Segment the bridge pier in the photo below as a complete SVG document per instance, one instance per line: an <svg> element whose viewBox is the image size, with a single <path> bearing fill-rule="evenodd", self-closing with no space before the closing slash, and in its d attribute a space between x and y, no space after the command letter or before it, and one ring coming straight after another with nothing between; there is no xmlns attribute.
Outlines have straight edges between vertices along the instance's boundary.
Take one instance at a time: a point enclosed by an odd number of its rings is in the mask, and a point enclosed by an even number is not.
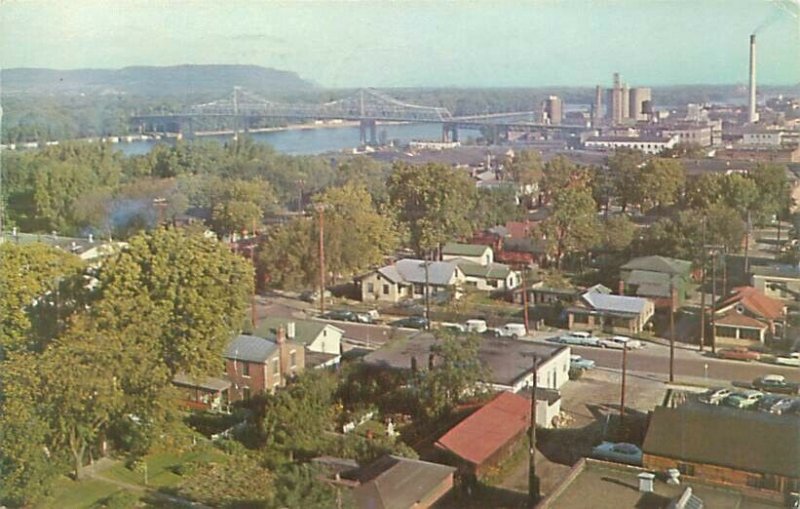
<svg viewBox="0 0 800 509"><path fill-rule="evenodd" d="M449 123L444 123L442 129L442 143L453 142L459 142L459 137L458 128L457 124Z"/></svg>
<svg viewBox="0 0 800 509"><path fill-rule="evenodd" d="M359 123L360 145L367 145L368 143L371 145L377 145L377 130L376 121L372 119L362 119ZM366 136L369 134L369 137Z"/></svg>

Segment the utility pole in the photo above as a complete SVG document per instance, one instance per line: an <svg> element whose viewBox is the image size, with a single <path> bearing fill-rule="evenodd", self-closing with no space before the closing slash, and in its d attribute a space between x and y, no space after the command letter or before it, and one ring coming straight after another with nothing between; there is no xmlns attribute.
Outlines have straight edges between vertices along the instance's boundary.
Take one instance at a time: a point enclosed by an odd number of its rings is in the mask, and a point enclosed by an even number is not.
<svg viewBox="0 0 800 509"><path fill-rule="evenodd" d="M722 273L723 271L722 280L722 291L720 295L723 297L727 295L727 266L726 249L722 251L721 255Z"/></svg>
<svg viewBox="0 0 800 509"><path fill-rule="evenodd" d="M257 324L257 313L256 304L257 306L256 295L257 290L256 287L256 281L254 281L253 291L251 298L251 320L253 333L255 333ZM251 262L255 271L255 259L256 245L255 243L251 246L250 253Z"/></svg>
<svg viewBox="0 0 800 509"><path fill-rule="evenodd" d="M523 309L524 323L526 334L529 334L529 327L528 300L526 282L526 278L525 274L528 267L523 267L521 274L522 274L521 279L522 293Z"/></svg>
<svg viewBox="0 0 800 509"><path fill-rule="evenodd" d="M700 344L699 351L703 353L705 344L705 331L706 295L705 291L706 273L706 247L705 243L706 233L706 218L704 215L702 225L702 242L701 265L701 283L700 287L701 295L700 330Z"/></svg>
<svg viewBox="0 0 800 509"><path fill-rule="evenodd" d="M744 270L745 276L746 278L749 271L749 243L751 231L751 213L749 209L747 212L746 230L745 245L745 249Z"/></svg>
<svg viewBox="0 0 800 509"><path fill-rule="evenodd" d="M164 197L153 198L153 206L157 208L158 222L157 227L163 226L163 216L164 210L167 205L167 201Z"/></svg>
<svg viewBox="0 0 800 509"><path fill-rule="evenodd" d="M425 317L426 321L425 328L430 331L430 301L429 278L429 263L428 259L431 252L425 250L423 262L424 263L425 285L424 291L425 309Z"/></svg>
<svg viewBox="0 0 800 509"><path fill-rule="evenodd" d="M623 346L622 359L622 374L621 383L620 406L620 428L621 432L624 428L625 410L626 375L627 367L627 345Z"/></svg>
<svg viewBox="0 0 800 509"><path fill-rule="evenodd" d="M529 439L529 477L528 481L529 494L529 503L531 506L537 503L540 498L540 482L536 472L535 462L536 442L536 423L537 425L536 412L537 380L538 356L532 355L532 388L530 414L531 421Z"/></svg>
<svg viewBox="0 0 800 509"><path fill-rule="evenodd" d="M715 251L712 256L712 298L711 321L711 345L712 353L716 354L716 331L715 324L716 320L715 315L716 291L716 258L717 252Z"/></svg>
<svg viewBox="0 0 800 509"><path fill-rule="evenodd" d="M670 280L670 350L669 373L669 382L674 382L674 346L675 340L674 317L675 301L674 279L672 274L669 274ZM623 348L624 352L628 348Z"/></svg>
<svg viewBox="0 0 800 509"><path fill-rule="evenodd" d="M320 295L320 313L324 315L325 309L325 268L324 245L324 205L320 204L316 207L319 217L319 273Z"/></svg>

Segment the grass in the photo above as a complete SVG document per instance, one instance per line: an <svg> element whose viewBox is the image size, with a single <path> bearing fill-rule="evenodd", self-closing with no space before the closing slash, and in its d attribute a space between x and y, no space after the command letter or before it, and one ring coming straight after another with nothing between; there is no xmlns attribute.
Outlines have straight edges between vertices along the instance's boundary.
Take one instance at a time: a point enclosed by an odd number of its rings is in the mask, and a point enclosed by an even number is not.
<svg viewBox="0 0 800 509"><path fill-rule="evenodd" d="M148 476L148 486L153 488L174 487L180 482L181 476L172 471L173 467L191 462L207 463L225 458L223 453L211 448L205 448L180 454L168 453L151 454L145 458ZM144 476L143 472L133 470L126 467L121 461L105 471L102 475L122 482L144 486Z"/></svg>
<svg viewBox="0 0 800 509"><path fill-rule="evenodd" d="M90 508L99 501L121 490L120 488L110 483L93 479L76 482L66 477L63 477L58 479L54 485L53 494L48 501L35 506L40 509L59 509L63 508L86 509Z"/></svg>

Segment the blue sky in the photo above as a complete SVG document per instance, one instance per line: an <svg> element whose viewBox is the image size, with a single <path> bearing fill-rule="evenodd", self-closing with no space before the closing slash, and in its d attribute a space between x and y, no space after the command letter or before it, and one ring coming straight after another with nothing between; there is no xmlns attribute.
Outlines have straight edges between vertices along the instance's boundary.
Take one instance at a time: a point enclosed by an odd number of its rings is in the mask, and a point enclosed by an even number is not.
<svg viewBox="0 0 800 509"><path fill-rule="evenodd" d="M778 6L778 0L672 0L382 1L140 0L0 0L0 63L3 67L116 68L132 65L156 65L234 63L259 65L294 71L302 77L329 87L370 86L548 86L608 84L615 69L632 85L746 83L748 34L765 21L770 24L759 33L758 75L760 84L800 84L800 20ZM800 0L785 0L784 5L793 4L799 13Z"/></svg>

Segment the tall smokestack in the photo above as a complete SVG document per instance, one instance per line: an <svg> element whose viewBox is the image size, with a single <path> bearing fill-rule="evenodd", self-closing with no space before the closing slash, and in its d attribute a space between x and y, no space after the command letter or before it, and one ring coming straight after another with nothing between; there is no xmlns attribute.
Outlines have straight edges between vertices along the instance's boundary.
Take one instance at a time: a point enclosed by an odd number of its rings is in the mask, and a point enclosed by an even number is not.
<svg viewBox="0 0 800 509"><path fill-rule="evenodd" d="M756 35L751 33L750 37L749 84L749 99L748 122L751 123L756 123L759 119L756 109Z"/></svg>

